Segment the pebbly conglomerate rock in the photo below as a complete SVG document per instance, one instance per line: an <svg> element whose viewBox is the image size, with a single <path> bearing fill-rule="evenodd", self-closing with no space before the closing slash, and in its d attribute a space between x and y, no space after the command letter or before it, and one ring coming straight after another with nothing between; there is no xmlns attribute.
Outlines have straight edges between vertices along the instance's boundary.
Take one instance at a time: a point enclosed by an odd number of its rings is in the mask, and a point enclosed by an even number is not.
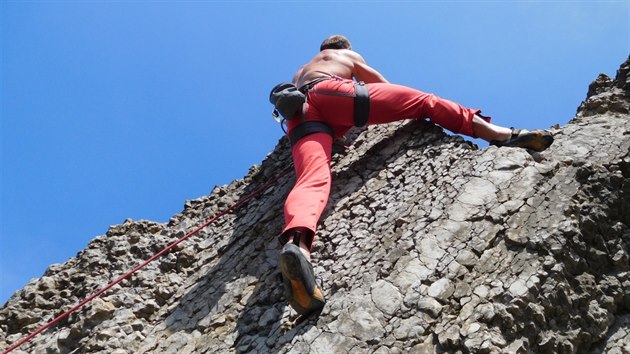
<svg viewBox="0 0 630 354"><path fill-rule="evenodd" d="M593 83L575 118L563 127L552 128L556 142L544 153L529 153L521 149L489 147L482 149L429 123L412 121L356 131L353 146L346 154L333 157L333 190L314 245L313 261L328 302L321 315L296 324L296 314L285 303L277 263L279 251L275 239L283 225L282 206L295 177L286 174L249 203L220 219L20 348L15 353L383 353L630 353L630 61L625 61L614 80L602 75ZM0 311L0 348L5 348L72 306L269 181L290 166L290 152L285 138L260 166L254 166L243 179L214 189L209 196L186 202L184 210L165 224L130 220L112 227L66 264L50 266L46 273L15 294Z"/></svg>

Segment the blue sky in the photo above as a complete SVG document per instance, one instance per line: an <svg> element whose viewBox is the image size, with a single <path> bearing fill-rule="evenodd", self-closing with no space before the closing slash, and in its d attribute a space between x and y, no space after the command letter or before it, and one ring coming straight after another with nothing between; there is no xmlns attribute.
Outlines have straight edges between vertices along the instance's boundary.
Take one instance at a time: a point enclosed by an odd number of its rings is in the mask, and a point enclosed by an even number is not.
<svg viewBox="0 0 630 354"><path fill-rule="evenodd" d="M325 2L252 1L3 1L1 7L1 156L0 305L32 278L41 276L49 264L66 262L96 237L127 218L165 222L183 208L184 201L208 194L214 187L244 176L251 165L261 162L283 134L269 113L268 90L278 82L290 80L295 70L317 52L322 39L337 32L348 36L359 53L391 82L407 85L483 110L496 124L528 128L543 128L568 122L585 96L588 85L601 71L611 76L629 55L629 1L347 1Z"/></svg>

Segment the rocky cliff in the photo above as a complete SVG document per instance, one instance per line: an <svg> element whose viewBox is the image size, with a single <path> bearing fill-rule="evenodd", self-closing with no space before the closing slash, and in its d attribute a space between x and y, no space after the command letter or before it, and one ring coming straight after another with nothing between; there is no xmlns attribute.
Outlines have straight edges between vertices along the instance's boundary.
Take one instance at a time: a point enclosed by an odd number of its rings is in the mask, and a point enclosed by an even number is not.
<svg viewBox="0 0 630 354"><path fill-rule="evenodd" d="M295 177L286 175L244 206L223 217L23 346L13 353L308 353L630 353L630 60L623 64L614 80L602 74L592 84L576 116L566 126L552 128L556 142L544 153L529 153L521 149L489 147L482 149L427 122L411 121L357 131L352 149L333 158L333 191L314 246L314 265L329 303L320 316L295 324L296 314L285 304L277 262L279 252L275 239L283 224L282 205ZM16 293L0 311L0 348L5 348L72 306L280 173L290 164L290 151L284 138L274 151L242 179L216 189L208 196L187 202L183 211L165 224L132 220L113 227L65 264L50 266L43 276Z"/></svg>

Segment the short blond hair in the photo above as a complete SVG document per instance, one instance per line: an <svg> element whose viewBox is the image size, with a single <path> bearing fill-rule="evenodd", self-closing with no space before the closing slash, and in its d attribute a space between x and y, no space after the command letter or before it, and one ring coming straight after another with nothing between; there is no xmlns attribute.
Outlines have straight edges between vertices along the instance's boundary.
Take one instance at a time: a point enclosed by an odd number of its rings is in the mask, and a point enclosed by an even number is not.
<svg viewBox="0 0 630 354"><path fill-rule="evenodd" d="M323 41L320 47L320 51L327 49L352 49L351 43L345 36L341 35L332 35Z"/></svg>

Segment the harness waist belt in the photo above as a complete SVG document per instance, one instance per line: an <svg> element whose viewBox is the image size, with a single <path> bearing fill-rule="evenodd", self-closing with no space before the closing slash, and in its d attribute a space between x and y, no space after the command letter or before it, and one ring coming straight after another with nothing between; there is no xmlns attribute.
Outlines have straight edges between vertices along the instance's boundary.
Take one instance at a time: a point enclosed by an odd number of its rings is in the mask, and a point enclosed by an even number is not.
<svg viewBox="0 0 630 354"><path fill-rule="evenodd" d="M305 94L310 90L317 84L323 81L332 79L332 77L321 77L316 79L315 79L305 84L298 88L298 90Z"/></svg>
<svg viewBox="0 0 630 354"><path fill-rule="evenodd" d="M355 82L354 87L355 87L354 104L354 122L356 127L362 127L366 125L369 117L370 109L370 105L369 92L368 88L365 83L361 81L362 82Z"/></svg>
<svg viewBox="0 0 630 354"><path fill-rule="evenodd" d="M331 127L324 122L318 121L307 121L302 123L296 127L291 131L289 135L289 140L292 147L302 138L308 135L321 132L324 132L334 137L334 133Z"/></svg>

